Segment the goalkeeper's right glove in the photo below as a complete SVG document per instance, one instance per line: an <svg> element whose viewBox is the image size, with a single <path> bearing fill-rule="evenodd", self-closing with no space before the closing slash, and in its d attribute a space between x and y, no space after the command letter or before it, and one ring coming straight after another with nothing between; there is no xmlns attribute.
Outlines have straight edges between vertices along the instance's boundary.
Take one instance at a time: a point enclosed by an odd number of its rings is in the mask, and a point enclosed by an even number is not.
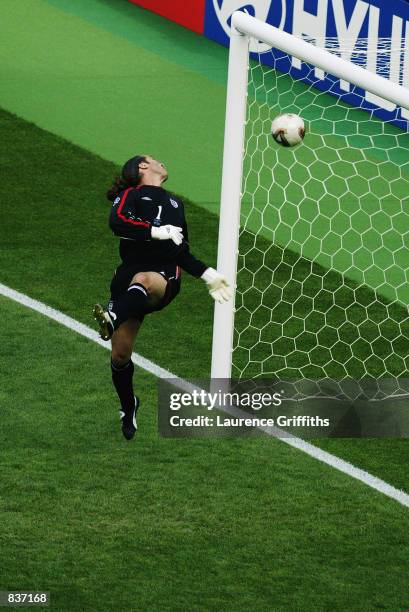
<svg viewBox="0 0 409 612"><path fill-rule="evenodd" d="M180 245L183 241L182 228L177 226L169 225L158 227L151 227L151 235L153 239L158 240L172 240L176 245Z"/></svg>

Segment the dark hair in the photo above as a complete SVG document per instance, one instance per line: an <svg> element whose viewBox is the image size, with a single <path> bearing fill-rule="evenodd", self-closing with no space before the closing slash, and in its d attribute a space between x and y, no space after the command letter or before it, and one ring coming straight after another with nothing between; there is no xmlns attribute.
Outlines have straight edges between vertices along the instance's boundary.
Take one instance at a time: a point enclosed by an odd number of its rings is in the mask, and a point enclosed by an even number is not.
<svg viewBox="0 0 409 612"><path fill-rule="evenodd" d="M146 161L145 156L138 155L128 160L124 165L120 177L115 177L112 185L109 189L106 194L108 200L113 202L118 197L121 192L130 187L137 186L141 177L139 167L140 162Z"/></svg>

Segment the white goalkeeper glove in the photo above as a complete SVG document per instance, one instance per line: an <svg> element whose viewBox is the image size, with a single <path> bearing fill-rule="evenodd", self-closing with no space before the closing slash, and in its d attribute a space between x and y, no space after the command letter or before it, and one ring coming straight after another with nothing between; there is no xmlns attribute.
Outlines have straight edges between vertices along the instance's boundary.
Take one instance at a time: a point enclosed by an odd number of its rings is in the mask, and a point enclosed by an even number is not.
<svg viewBox="0 0 409 612"><path fill-rule="evenodd" d="M151 227L151 235L153 239L158 240L172 240L176 245L180 245L183 241L182 228L177 226L169 225L158 227Z"/></svg>
<svg viewBox="0 0 409 612"><path fill-rule="evenodd" d="M220 303L227 302L232 296L232 292L225 276L221 274L216 270L212 268L207 268L201 277L207 284L210 294L214 300Z"/></svg>

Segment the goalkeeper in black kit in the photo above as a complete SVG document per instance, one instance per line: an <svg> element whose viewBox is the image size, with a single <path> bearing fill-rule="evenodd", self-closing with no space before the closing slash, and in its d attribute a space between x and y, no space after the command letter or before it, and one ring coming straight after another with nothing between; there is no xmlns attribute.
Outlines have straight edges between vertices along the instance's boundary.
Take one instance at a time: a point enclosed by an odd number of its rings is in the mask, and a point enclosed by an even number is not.
<svg viewBox="0 0 409 612"><path fill-rule="evenodd" d="M113 383L119 398L122 433L128 441L133 438L137 429L136 414L139 407L139 398L134 395L133 384L134 367L131 358L134 342L145 315L164 309L179 294L181 283L181 270L205 281L212 297L219 302L227 301L232 295L225 277L193 256L190 251L183 202L162 188L162 184L168 179L168 172L163 164L149 156L135 156L124 164L121 177L117 178L107 194L108 199L113 202L109 220L110 229L120 238L119 252L122 262L116 270L110 286L111 297L108 306L95 305L93 313L99 327L101 339L112 341L111 365Z"/></svg>

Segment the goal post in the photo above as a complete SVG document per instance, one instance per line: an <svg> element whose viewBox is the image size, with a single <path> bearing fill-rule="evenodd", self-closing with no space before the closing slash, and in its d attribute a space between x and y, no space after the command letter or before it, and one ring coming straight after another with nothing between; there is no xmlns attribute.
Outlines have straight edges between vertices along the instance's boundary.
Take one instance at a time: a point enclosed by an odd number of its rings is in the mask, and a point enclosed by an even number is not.
<svg viewBox="0 0 409 612"><path fill-rule="evenodd" d="M240 218L241 188L245 130L249 53L249 37L244 35L233 27L230 42L225 128L223 162L217 265L219 271L223 272L229 280L233 290L233 295L231 300L223 305L216 303L214 315L211 378L230 378L231 368L231 354L233 341L235 286Z"/></svg>
<svg viewBox="0 0 409 612"><path fill-rule="evenodd" d="M245 152L249 61L250 63L249 42L251 38L270 45L291 57L295 57L314 68L318 68L331 75L383 99L409 110L409 91L404 87L312 44L258 20L242 12L234 12L232 19L232 31L230 43L225 130L217 265L219 270L226 275L233 289L233 299L226 304L215 304L212 353L211 377L230 379L232 374L232 359L235 313L237 264L239 243L241 205L243 194L243 163ZM271 147L277 146L271 139ZM273 315L270 320L274 323ZM309 136L307 131L306 142Z"/></svg>

